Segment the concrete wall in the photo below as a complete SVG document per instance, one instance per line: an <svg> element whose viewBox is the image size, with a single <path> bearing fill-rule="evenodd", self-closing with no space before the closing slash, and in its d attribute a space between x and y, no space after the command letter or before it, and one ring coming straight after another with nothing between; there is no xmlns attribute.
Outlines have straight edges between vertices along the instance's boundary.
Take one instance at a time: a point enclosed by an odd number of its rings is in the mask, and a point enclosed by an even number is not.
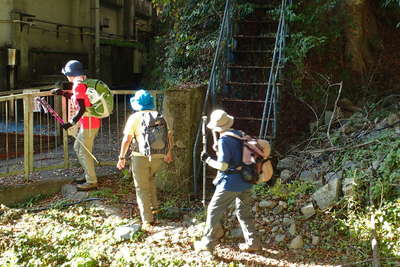
<svg viewBox="0 0 400 267"><path fill-rule="evenodd" d="M37 70L33 67L34 63L31 58L32 50L51 52L48 56L50 58L54 56L54 52L71 54L78 53L87 54L90 50L92 38L86 35L82 42L79 29L67 27L61 27L57 36L57 25L34 21L35 25L31 27L25 25L22 30L19 24L13 24L11 40L12 46L18 49L20 54L19 65L17 69L19 80L23 83L30 80ZM38 19L63 24L90 27L91 22L90 1L80 0L59 0L55 1L49 0L14 0L14 11L11 16L15 19L20 19L19 12L35 15L34 19ZM59 73L61 67L64 62L59 62L57 66L54 66L54 73ZM50 62L44 62L41 64L49 64ZM84 32L90 32L86 28ZM42 62L34 62L40 65Z"/></svg>
<svg viewBox="0 0 400 267"><path fill-rule="evenodd" d="M11 24L5 23L0 23L0 47L3 47L8 44L11 37ZM1 2L0 15L0 19L3 20L10 20L10 16L9 14L13 6L13 0L2 0Z"/></svg>
<svg viewBox="0 0 400 267"><path fill-rule="evenodd" d="M36 86L43 82L49 85L51 79L59 80L63 78L59 71L68 59L77 59L82 61L88 71L89 77L94 75L94 0L0 0L0 20L22 20L29 23L29 16L21 17L20 13L33 15L31 25L16 23L0 23L0 90L7 90L7 64L5 60L6 51L5 47L17 48L16 84L17 88ZM128 13L125 8L132 5L133 1L125 2L121 0L116 5L111 1L100 1L100 18L109 18L109 28L102 28L101 38L110 41L106 46L102 44L102 55L107 58L101 58L102 72L99 78L109 81L114 85L131 85L137 83L137 77L140 77L140 69L134 67L134 49L128 41L133 39L133 24L135 20L133 16L133 5ZM63 26L57 28L57 24L70 25L80 27L84 27L82 36L79 28ZM147 29L151 30L151 23L145 20L143 23ZM146 37L139 41L144 42L152 37ZM52 22L56 24L46 23L42 21ZM142 55L135 58L144 58ZM124 35L128 40L124 39Z"/></svg>
<svg viewBox="0 0 400 267"><path fill-rule="evenodd" d="M5 47L10 46L11 32L12 27L10 23L0 23L0 90L7 88L7 78L8 74L7 69L7 51ZM11 19L9 14L12 9L13 5L13 0L1 0L0 17L1 20L9 20Z"/></svg>
<svg viewBox="0 0 400 267"><path fill-rule="evenodd" d="M62 186L72 182L74 178L67 177L62 178L55 178L47 179L28 184L18 184L14 185L0 186L0 204L3 204L9 206L24 202L30 198L40 195L50 195L61 191Z"/></svg>
<svg viewBox="0 0 400 267"><path fill-rule="evenodd" d="M123 18L123 14L121 9L110 8L102 7L101 10L101 19L105 18L109 19L109 27L107 28L103 28L102 31L106 33L113 34L122 35L123 33L123 27L122 22Z"/></svg>
<svg viewBox="0 0 400 267"><path fill-rule="evenodd" d="M188 89L183 89L169 90L165 91L163 107L163 113L174 133L175 146L174 147L174 161L156 175L158 187L164 190L179 192L190 192L192 188L192 160L193 146L198 125L201 115L201 110L204 96L205 88L201 87L196 87Z"/></svg>

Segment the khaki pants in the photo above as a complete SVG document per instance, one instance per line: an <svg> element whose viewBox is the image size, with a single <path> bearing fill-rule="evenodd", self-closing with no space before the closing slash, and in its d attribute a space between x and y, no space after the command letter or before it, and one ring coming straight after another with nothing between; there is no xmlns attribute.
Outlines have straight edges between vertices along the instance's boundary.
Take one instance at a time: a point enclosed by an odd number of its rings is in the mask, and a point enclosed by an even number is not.
<svg viewBox="0 0 400 267"><path fill-rule="evenodd" d="M152 223L154 219L151 208L156 209L160 207L158 202L154 174L159 170L163 163L163 158L152 158L150 162L149 157L139 156L134 156L131 161L131 168L133 176L136 191L136 195L139 208L140 212L141 219L143 223Z"/></svg>
<svg viewBox="0 0 400 267"><path fill-rule="evenodd" d="M90 154L86 150L82 145L83 143L87 149L92 153L93 149L94 140L97 135L99 129L84 129L81 127L76 137L74 145L74 149L77 155L79 161L84 170L85 174L85 178L87 183L97 183L97 177L95 171L94 160Z"/></svg>

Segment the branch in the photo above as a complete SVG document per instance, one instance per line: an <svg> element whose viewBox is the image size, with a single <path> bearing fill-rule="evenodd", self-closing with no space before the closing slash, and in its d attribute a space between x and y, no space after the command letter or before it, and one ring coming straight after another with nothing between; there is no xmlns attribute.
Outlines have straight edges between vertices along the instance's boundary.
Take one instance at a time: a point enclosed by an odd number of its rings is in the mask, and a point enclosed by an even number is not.
<svg viewBox="0 0 400 267"><path fill-rule="evenodd" d="M340 147L331 147L324 149L313 150L305 151L300 151L300 153L320 153L327 152L338 151L346 149L360 147L371 144L377 142L377 140L373 140L365 143L353 145L351 145Z"/></svg>
<svg viewBox="0 0 400 267"><path fill-rule="evenodd" d="M333 112L329 122L327 132L327 136L332 147L334 146L331 140L330 135L330 129L332 122L332 121L335 116L336 108L337 108L337 104L341 94L343 83L344 82L339 82L341 83L333 84L332 86L336 85L340 85L339 90L335 103Z"/></svg>

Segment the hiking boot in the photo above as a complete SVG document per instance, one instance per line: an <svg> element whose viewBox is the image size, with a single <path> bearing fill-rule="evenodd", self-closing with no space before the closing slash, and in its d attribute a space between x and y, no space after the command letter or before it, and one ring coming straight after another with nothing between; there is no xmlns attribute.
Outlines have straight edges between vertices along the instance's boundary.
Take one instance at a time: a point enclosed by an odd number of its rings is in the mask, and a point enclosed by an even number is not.
<svg viewBox="0 0 400 267"><path fill-rule="evenodd" d="M155 215L161 212L161 209L157 208L151 208L151 211L153 215Z"/></svg>
<svg viewBox="0 0 400 267"><path fill-rule="evenodd" d="M93 189L97 189L97 183L84 183L82 184L78 184L77 186L77 190L80 191L88 191Z"/></svg>
<svg viewBox="0 0 400 267"><path fill-rule="evenodd" d="M244 252L253 252L258 251L262 249L261 247L262 246L258 244L254 245L249 245L245 243L241 243L240 245L239 243L239 249Z"/></svg>
<svg viewBox="0 0 400 267"><path fill-rule="evenodd" d="M199 240L201 241L195 241L194 244L194 250L197 252L201 252L203 251L208 252L212 254L214 249L214 248L211 247L207 245L205 241L203 240Z"/></svg>
<svg viewBox="0 0 400 267"><path fill-rule="evenodd" d="M149 232L151 232L153 228L154 222L148 223L150 222L146 222L142 223L141 229L144 231Z"/></svg>
<svg viewBox="0 0 400 267"><path fill-rule="evenodd" d="M78 177L74 179L74 183L75 182L78 184L82 184L86 182L86 179L81 177Z"/></svg>

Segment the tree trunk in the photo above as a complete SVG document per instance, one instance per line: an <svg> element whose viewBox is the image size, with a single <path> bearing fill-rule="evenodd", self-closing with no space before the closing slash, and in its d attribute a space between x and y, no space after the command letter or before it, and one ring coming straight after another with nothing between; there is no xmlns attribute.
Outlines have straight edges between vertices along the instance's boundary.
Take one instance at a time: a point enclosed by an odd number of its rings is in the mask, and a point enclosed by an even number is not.
<svg viewBox="0 0 400 267"><path fill-rule="evenodd" d="M377 26L375 14L373 12L369 0L345 0L343 3L344 10L346 14L344 31L346 40L345 49L345 53L351 69L355 72L362 76L364 76L374 61L374 58L372 54L372 46L377 37Z"/></svg>

